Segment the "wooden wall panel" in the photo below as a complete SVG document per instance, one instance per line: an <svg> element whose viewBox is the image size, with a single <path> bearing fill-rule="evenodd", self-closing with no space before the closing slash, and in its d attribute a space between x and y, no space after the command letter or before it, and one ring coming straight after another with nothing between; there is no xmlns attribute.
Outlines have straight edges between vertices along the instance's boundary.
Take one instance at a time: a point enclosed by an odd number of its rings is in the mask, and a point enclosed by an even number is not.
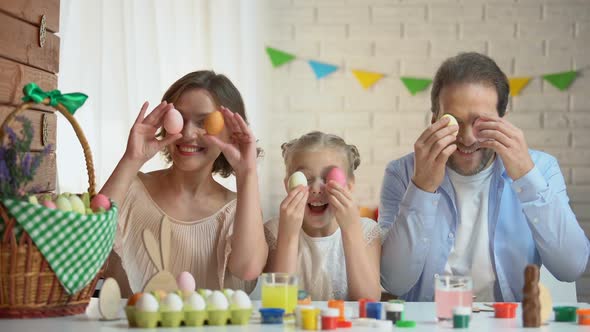
<svg viewBox="0 0 590 332"><path fill-rule="evenodd" d="M0 104L7 105L19 105L23 96L22 89L27 83L34 82L38 84L40 88L46 91L57 89L57 77L56 75L9 60L0 58ZM51 110L51 108L40 105L35 108L47 110Z"/></svg>
<svg viewBox="0 0 590 332"><path fill-rule="evenodd" d="M20 114L31 120L34 132L33 140L31 146L31 151L40 151L44 149L46 145L51 144L53 152L55 151L56 141L56 114L52 112L46 112L34 110L26 110ZM7 116L16 108L12 106L0 106L0 124L2 124ZM21 127L20 122L13 120L10 127L19 133ZM46 131L45 139L43 139L44 126ZM3 144L7 142L5 136ZM47 123L44 125L43 120Z"/></svg>
<svg viewBox="0 0 590 332"><path fill-rule="evenodd" d="M26 22L19 20L0 11L0 56L9 59L54 73L59 72L59 38L51 32L46 32L46 41L44 47L39 47L39 28Z"/></svg>
<svg viewBox="0 0 590 332"><path fill-rule="evenodd" d="M59 31L60 0L2 0L0 3L0 10L13 16L35 25L39 26L42 16L46 15L46 23L47 29L53 32Z"/></svg>

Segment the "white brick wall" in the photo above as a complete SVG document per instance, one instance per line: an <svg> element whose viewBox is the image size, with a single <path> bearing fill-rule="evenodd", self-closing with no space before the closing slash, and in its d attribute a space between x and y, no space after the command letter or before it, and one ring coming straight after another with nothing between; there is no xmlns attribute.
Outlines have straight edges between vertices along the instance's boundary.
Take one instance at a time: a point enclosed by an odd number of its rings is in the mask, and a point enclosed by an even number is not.
<svg viewBox="0 0 590 332"><path fill-rule="evenodd" d="M307 63L300 60L271 71L273 91L268 114L271 142L266 142L268 171L264 173L272 184L268 194L263 196L264 210L268 217L276 214L277 207L284 196L283 184L284 168L279 148L281 143L309 131L318 129L338 134L359 147L362 161L357 173L356 197L361 205L377 205L384 168L389 161L410 152L415 139L430 121L429 90L412 97L398 79L400 75L432 77L442 61L460 51L478 51L492 56L507 74L515 76L536 75L590 66L590 0L273 0L269 0L271 17L266 44L301 56L342 66L342 70L320 81L316 80ZM571 204L587 234L590 230L590 95L590 69L575 82L567 92L562 92L537 78L509 103L508 119L524 130L531 147L547 151L558 158L567 183ZM350 72L351 68L390 74L368 90L362 89ZM578 282L579 299L590 302L590 272Z"/></svg>

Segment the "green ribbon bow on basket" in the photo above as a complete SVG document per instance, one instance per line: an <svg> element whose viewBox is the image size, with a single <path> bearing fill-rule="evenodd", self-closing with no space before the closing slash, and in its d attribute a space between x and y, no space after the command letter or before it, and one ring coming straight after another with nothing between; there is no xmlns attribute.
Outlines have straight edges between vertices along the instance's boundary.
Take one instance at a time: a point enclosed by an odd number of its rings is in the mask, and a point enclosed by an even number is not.
<svg viewBox="0 0 590 332"><path fill-rule="evenodd" d="M27 102L32 101L40 104L45 98L50 98L50 105L54 107L59 103L63 105L67 109L70 114L74 115L77 109L81 107L85 102L87 100L88 96L82 93L72 93L62 94L58 89L47 92L43 91L36 83L30 83L25 85L23 89L24 96L21 101Z"/></svg>

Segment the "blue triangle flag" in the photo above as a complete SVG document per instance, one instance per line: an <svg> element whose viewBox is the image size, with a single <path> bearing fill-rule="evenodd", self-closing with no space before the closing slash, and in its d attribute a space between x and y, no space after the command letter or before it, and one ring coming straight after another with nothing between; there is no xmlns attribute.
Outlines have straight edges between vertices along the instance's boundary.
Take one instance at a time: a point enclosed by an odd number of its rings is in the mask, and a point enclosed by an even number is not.
<svg viewBox="0 0 590 332"><path fill-rule="evenodd" d="M339 69L338 68L338 67L333 65L319 62L311 60L308 61L308 62L312 68L315 74L317 79L320 79L324 77L329 75Z"/></svg>

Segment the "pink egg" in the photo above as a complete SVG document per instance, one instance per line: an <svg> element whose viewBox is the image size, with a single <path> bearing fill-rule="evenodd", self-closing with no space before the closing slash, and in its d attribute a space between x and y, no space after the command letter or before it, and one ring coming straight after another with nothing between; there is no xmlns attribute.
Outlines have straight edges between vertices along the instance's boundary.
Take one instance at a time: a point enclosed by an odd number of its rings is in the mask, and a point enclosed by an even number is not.
<svg viewBox="0 0 590 332"><path fill-rule="evenodd" d="M90 203L90 207L94 212L98 212L100 208L103 208L105 211L110 209L111 205L110 201L107 196L106 196L102 194L96 194L98 195L94 196Z"/></svg>
<svg viewBox="0 0 590 332"><path fill-rule="evenodd" d="M42 202L42 205L48 208L52 209L56 209L57 207L55 203L52 201L50 200L46 200Z"/></svg>
<svg viewBox="0 0 590 332"><path fill-rule="evenodd" d="M164 127L167 133L172 135L177 134L181 132L183 127L183 118L179 111L175 109L171 109L165 114L164 119Z"/></svg>
<svg viewBox="0 0 590 332"><path fill-rule="evenodd" d="M341 169L337 167L333 167L326 176L326 182L333 181L337 182L338 183L342 186L346 186L347 182L347 180L345 172Z"/></svg>
<svg viewBox="0 0 590 332"><path fill-rule="evenodd" d="M185 291L193 292L196 288L196 283L194 278L189 272L183 271L185 272L180 273L177 278L177 283L180 290Z"/></svg>

